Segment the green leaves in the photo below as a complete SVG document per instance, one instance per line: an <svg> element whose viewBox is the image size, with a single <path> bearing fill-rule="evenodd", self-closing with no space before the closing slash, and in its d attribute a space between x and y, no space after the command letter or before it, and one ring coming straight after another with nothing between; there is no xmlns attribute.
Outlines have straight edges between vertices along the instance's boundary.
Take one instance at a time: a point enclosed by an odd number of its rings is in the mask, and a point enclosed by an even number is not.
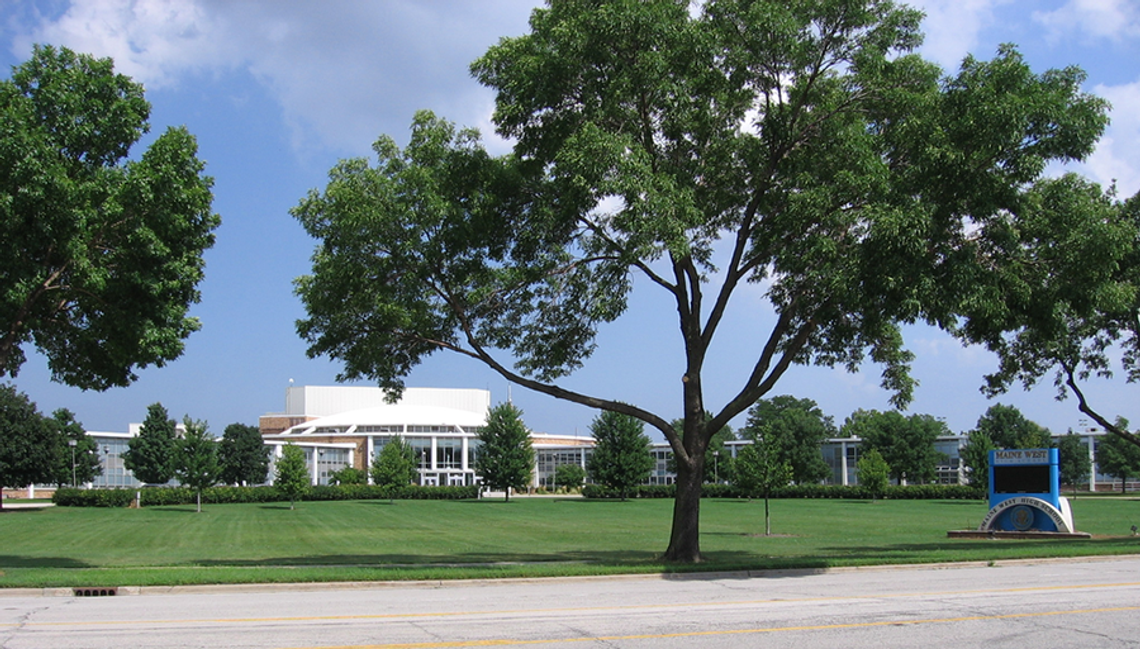
<svg viewBox="0 0 1140 649"><path fill-rule="evenodd" d="M476 473L482 477L482 484L492 489L504 490L505 500L509 500L510 489L523 490L529 485L533 470L535 457L529 433L522 420L522 411L508 402L490 408L487 417L487 424L480 429L477 435L479 444L474 468Z"/></svg>
<svg viewBox="0 0 1140 649"><path fill-rule="evenodd" d="M655 465L649 438L643 433L644 423L629 415L603 410L590 425L591 434L595 442L594 450L587 462L587 468L591 481L618 491L624 500L632 489L646 480Z"/></svg>
<svg viewBox="0 0 1140 649"><path fill-rule="evenodd" d="M140 85L114 72L112 62L49 47L35 47L32 59L14 70L11 80L0 83L0 261L4 282L0 289L0 375L15 375L25 359L20 345L32 341L47 356L54 380L98 391L133 382L135 367L160 366L182 354L184 339L201 325L187 311L200 297L197 287L203 276L202 253L212 245L219 218L210 212L212 179L204 175L193 136L180 127L166 130L136 162L124 162L133 144L148 130L149 108Z"/></svg>

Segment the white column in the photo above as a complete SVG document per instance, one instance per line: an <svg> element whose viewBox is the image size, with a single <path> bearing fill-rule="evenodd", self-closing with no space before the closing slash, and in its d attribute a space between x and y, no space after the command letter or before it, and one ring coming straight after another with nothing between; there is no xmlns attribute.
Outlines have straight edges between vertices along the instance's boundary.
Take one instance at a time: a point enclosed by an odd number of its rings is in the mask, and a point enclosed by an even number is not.
<svg viewBox="0 0 1140 649"><path fill-rule="evenodd" d="M1094 450L1094 438L1090 435L1085 435L1085 441L1090 461L1090 465L1089 482L1088 486L1090 491L1095 491L1096 487L1096 479L1097 467Z"/></svg>
<svg viewBox="0 0 1140 649"><path fill-rule="evenodd" d="M842 440L840 449L841 455L841 484L845 486L849 484L847 453L847 442Z"/></svg>
<svg viewBox="0 0 1140 649"><path fill-rule="evenodd" d="M367 484L373 484L371 473L371 464L375 454L374 439L374 435L368 435L366 439L366 452L367 454L364 468L366 475L366 480Z"/></svg>

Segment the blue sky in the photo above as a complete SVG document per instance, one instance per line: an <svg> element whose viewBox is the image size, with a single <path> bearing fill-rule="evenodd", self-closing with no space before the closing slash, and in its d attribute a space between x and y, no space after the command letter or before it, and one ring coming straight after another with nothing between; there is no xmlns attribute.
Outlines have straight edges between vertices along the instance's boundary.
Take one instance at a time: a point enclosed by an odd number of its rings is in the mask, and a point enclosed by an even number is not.
<svg viewBox="0 0 1140 649"><path fill-rule="evenodd" d="M214 210L223 217L215 248L209 251L201 302L193 310L204 328L189 338L184 356L163 368L144 369L135 385L98 394L51 383L42 357L32 353L14 383L46 412L68 406L90 430L121 431L144 418L147 404L161 401L173 415L207 420L216 434L233 421L255 424L259 415L283 409L286 386L333 384L339 367L332 361L308 359L293 324L304 315L291 281L309 270L313 243L288 212L310 189L323 188L328 170L341 158L370 155L370 144L383 132L404 143L414 110L425 107L458 123L480 128L490 149L506 150L488 122L494 97L468 76L468 64L501 37L525 33L533 2L519 0L338 2L191 0L4 0L0 5L0 64L4 71L28 58L33 43L52 44L115 59L117 69L146 84L153 134L182 123L199 138L200 154L215 182ZM1116 182L1122 196L1140 192L1140 4L1133 0L921 0L910 3L927 11L925 55L952 71L967 53L990 59L999 43L1016 43L1036 71L1076 64L1088 71L1086 89L1113 102L1113 124L1092 158L1074 169L1101 183ZM672 419L680 413L680 346L674 317L660 297L639 290L630 313L601 332L596 356L566 382L569 388L639 404ZM954 432L966 432L991 403L977 389L996 360L983 349L965 347L934 329L913 326L906 333L920 384L910 411L943 417ZM855 408L889 408L875 366L857 374L818 368L793 368L772 392L814 399L839 425ZM736 308L733 324L723 332L705 377L709 404L718 405L734 393L748 370L746 362L771 323L754 295ZM506 381L470 361L437 353L407 379L410 386L487 388L496 403L509 397ZM551 433L585 435L595 412L515 387L509 393L532 428ZM1049 378L1030 392L1017 389L998 399L1057 432L1083 426L1073 399L1058 403ZM1138 388L1118 379L1089 384L1093 406L1140 424Z"/></svg>

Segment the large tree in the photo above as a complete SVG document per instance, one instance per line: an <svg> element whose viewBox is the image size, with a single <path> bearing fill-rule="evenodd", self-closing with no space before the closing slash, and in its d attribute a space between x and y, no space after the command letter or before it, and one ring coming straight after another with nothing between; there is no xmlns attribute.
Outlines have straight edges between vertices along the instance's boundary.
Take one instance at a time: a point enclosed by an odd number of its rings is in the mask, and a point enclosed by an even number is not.
<svg viewBox="0 0 1140 649"><path fill-rule="evenodd" d="M0 384L0 510L3 505L3 488L8 487L14 488L52 481L55 476L54 470L62 451L61 439L54 424L40 413L33 402L9 384Z"/></svg>
<svg viewBox="0 0 1140 649"><path fill-rule="evenodd" d="M239 423L234 423L226 426L218 450L221 482L236 485L253 485L262 484L267 480L270 463L269 456L272 449L265 444L258 427Z"/></svg>
<svg viewBox="0 0 1140 649"><path fill-rule="evenodd" d="M176 440L175 450L174 473L180 483L196 492L197 512L201 513L201 495L203 490L217 484L219 478L218 445L216 438L208 432L208 427L205 421L192 419L186 415L183 424L185 429L182 437Z"/></svg>
<svg viewBox="0 0 1140 649"><path fill-rule="evenodd" d="M176 465L176 421L170 418L166 409L161 403L154 403L148 407L147 415L137 435L128 441L128 449L121 455L125 466L141 483L158 485L167 483L174 477Z"/></svg>
<svg viewBox="0 0 1140 649"><path fill-rule="evenodd" d="M610 411L602 411L591 423L590 430L595 443L594 449L587 463L587 468L591 481L617 491L625 501L630 491L648 479L656 463L649 438L644 434L644 422L629 415Z"/></svg>
<svg viewBox="0 0 1140 649"><path fill-rule="evenodd" d="M882 365L884 384L901 406L914 389L898 323L923 320L949 327L978 275L990 272L979 254L991 223L1005 219L1052 161L1087 156L1105 125L1105 102L1081 93L1079 69L1033 74L1013 47L1002 48L993 62L968 58L953 78L911 52L921 42L920 13L885 0L710 0L699 4L679 0L555 0L532 14L530 34L501 40L472 66L477 79L497 92L494 122L500 134L514 142L511 154L494 158L482 148L477 135L424 112L416 115L409 144L401 150L389 136L376 141L377 166L360 159L343 161L332 170L327 188L306 197L293 213L319 242L311 275L297 281L308 316L297 325L312 355L330 355L344 361L343 379L369 377L396 393L413 367L438 349L453 351L484 363L512 382L561 399L638 418L667 438L677 462L677 490L667 560L700 561L700 497L710 436L770 391L794 363L857 368L868 358ZM660 413L603 395L568 389L558 380L582 365L594 350L596 329L626 313L636 274L639 288L661 291L674 307L682 368L676 379L684 425L680 435ZM748 301L763 291L775 315L755 318L756 350L731 349L734 358L750 353L752 368L722 403L707 401L704 380L724 321L749 283Z"/></svg>
<svg viewBox="0 0 1140 649"><path fill-rule="evenodd" d="M945 423L928 414L916 414L906 417L896 411L858 410L847 418L840 432L845 436L861 438L860 454L875 449L890 468L890 475L901 484L908 482L926 483L934 480L940 456L934 445L937 437L952 434Z"/></svg>
<svg viewBox="0 0 1140 649"><path fill-rule="evenodd" d="M508 401L491 408L488 413L486 426L481 427L477 435L480 444L474 468L486 487L503 490L508 502L511 489L522 490L528 485L534 470L535 456L528 430L522 420L522 411Z"/></svg>
<svg viewBox="0 0 1140 649"><path fill-rule="evenodd" d="M791 470L790 479L798 484L808 484L817 483L827 478L831 472L822 454L821 445L826 439L836 436L837 432L831 417L824 414L814 400L800 399L787 395L780 395L769 399L761 399L749 410L746 424L741 430L741 434L757 443L763 442L772 447L779 463L788 465Z"/></svg>
<svg viewBox="0 0 1140 649"><path fill-rule="evenodd" d="M201 298L197 287L203 276L203 252L212 246L219 217L211 212L211 178L204 176L194 137L183 128L170 128L130 161L131 148L148 130L149 107L140 84L113 71L113 62L47 46L35 46L31 60L13 69L10 80L0 82L0 301L0 376L15 376L25 359L22 344L33 343L47 358L54 380L78 387L101 390L133 382L136 368L160 366L182 354L185 338L201 325L187 310Z"/></svg>

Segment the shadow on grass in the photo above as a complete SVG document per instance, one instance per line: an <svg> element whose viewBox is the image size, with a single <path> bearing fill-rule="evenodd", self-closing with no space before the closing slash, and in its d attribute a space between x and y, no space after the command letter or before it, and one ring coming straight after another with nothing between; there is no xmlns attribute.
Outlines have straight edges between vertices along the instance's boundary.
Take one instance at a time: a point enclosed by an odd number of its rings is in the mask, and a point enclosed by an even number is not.
<svg viewBox="0 0 1140 649"><path fill-rule="evenodd" d="M96 567L90 564L67 557L30 557L7 555L0 555L0 568L53 568L76 569Z"/></svg>
<svg viewBox="0 0 1140 649"><path fill-rule="evenodd" d="M706 552L702 563L668 563L658 553L640 552L610 552L506 555L468 554L428 557L417 555L382 554L372 555L323 555L303 557L281 557L252 561L199 561L192 564L207 568L247 567L299 569L308 568L387 570L400 571L465 570L503 570L511 574L526 575L528 568L533 568L536 574L546 574L557 570L559 565L575 564L618 571L659 573L670 579L708 579L708 573L716 573L716 579L756 579L758 571L792 571L787 573L764 573L765 578L800 577L821 572L835 565L826 558L812 557L766 557L740 551Z"/></svg>

